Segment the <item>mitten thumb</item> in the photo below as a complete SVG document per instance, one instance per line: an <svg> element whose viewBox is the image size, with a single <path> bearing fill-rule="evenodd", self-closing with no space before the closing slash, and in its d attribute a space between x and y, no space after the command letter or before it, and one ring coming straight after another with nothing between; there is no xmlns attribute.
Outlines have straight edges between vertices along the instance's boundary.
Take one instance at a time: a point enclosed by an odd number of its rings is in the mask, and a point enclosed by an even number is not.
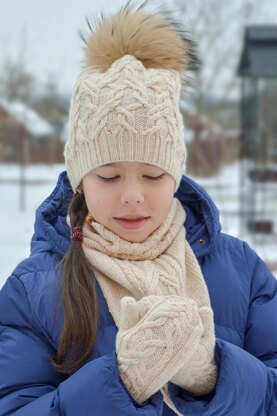
<svg viewBox="0 0 277 416"><path fill-rule="evenodd" d="M137 324L140 318L139 309L137 302L133 297L126 296L121 299L120 316L120 329L127 330L131 328Z"/></svg>
<svg viewBox="0 0 277 416"><path fill-rule="evenodd" d="M204 337L208 335L214 334L214 327L213 312L212 308L208 307L200 307L199 310L199 314L202 322L203 328L203 335Z"/></svg>

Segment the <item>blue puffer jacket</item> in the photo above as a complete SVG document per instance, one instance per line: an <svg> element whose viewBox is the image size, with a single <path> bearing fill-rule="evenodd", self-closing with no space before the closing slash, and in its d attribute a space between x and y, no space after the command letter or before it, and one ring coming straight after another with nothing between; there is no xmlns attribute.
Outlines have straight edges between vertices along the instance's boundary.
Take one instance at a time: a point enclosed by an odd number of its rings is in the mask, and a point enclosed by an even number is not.
<svg viewBox="0 0 277 416"><path fill-rule="evenodd" d="M99 286L97 285L100 309L100 323L97 341L86 364L73 374L67 377L55 371L47 358L56 351L62 324L62 315L60 298L53 295L57 286L57 264L70 245L69 228L65 219L68 203L72 194L67 176L65 172L60 175L56 188L37 210L35 230L31 245L31 256L20 263L6 282L0 293L0 415L43 416L173 416L173 412L163 403L162 394L158 392L142 405L138 405L129 394L119 376L115 351L115 339L117 330ZM169 386L171 396L176 406L183 415L229 416L277 416L277 281L262 261L247 243L222 233L217 209L206 192L188 177L184 177L176 196L182 202L187 213L186 226L188 240L198 259L209 291L216 324L216 356L219 372L216 388L208 395L196 397L173 384ZM54 305L59 309L58 318L53 322Z"/></svg>

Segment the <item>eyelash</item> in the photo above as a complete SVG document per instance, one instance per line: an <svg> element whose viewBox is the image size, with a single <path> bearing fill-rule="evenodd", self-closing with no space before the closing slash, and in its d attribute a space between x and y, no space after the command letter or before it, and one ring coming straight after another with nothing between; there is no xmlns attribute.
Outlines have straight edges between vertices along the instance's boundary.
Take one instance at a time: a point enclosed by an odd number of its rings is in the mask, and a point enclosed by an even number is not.
<svg viewBox="0 0 277 416"><path fill-rule="evenodd" d="M118 176L110 178L105 178L98 175L97 175L99 179L100 179L106 182L109 182L113 181L118 178ZM161 179L163 179L161 178L165 175L163 174L157 177L154 177L146 176L149 180L153 180L155 181Z"/></svg>

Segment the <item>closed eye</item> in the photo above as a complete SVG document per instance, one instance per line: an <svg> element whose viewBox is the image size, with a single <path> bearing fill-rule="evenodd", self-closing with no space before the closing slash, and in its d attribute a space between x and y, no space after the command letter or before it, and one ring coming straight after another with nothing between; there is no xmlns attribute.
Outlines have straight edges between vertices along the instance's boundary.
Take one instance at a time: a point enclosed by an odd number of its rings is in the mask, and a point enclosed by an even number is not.
<svg viewBox="0 0 277 416"><path fill-rule="evenodd" d="M118 178L118 176L116 177L108 178L102 177L98 175L97 175L99 179L100 179L104 181L112 181Z"/></svg>
<svg viewBox="0 0 277 416"><path fill-rule="evenodd" d="M154 177L146 176L146 177L151 180L159 180L160 179L165 175L163 174L160 175L156 177Z"/></svg>
<svg viewBox="0 0 277 416"><path fill-rule="evenodd" d="M97 175L99 179L100 179L107 182L116 180L116 179L120 177L118 176L112 177L110 178L102 177L98 175ZM145 175L146 178L150 180L157 180L162 179L162 178L164 175L164 173L156 177L147 176Z"/></svg>

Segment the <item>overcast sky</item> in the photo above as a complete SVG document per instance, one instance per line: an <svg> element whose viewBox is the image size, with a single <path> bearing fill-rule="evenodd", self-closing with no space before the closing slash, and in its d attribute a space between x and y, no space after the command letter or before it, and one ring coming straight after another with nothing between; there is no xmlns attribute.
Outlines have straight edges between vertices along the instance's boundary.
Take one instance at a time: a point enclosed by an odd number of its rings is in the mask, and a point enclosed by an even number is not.
<svg viewBox="0 0 277 416"><path fill-rule="evenodd" d="M83 44L78 35L78 30L86 30L85 16L99 12L104 9L107 13L118 10L127 0L1 0L0 25L0 74L2 64L8 59L18 60L20 55L24 61L26 69L35 75L40 82L45 82L51 78L55 80L61 92L71 94L77 76L80 71L83 54ZM247 8L247 4L254 4L253 11L249 23L277 24L277 0L233 0L229 2L225 0L217 0L226 3L226 13L231 4L235 12L239 5ZM176 7L175 0L149 0L153 7L165 3L169 8ZM188 12L197 4L209 7L209 0L187 0ZM237 30L234 24L240 17L234 13L224 31L227 36L233 26ZM237 40L232 51L237 61L240 46ZM205 45L202 54L207 54L213 59L210 49L206 52ZM137 0L140 5L144 0ZM222 53L214 48L215 53ZM222 32L222 43L225 42Z"/></svg>
<svg viewBox="0 0 277 416"><path fill-rule="evenodd" d="M1 0L0 27L0 67L7 58L17 59L24 50L24 57L27 68L43 81L53 77L57 78L60 89L70 92L81 65L83 44L78 35L78 30L86 27L84 16L102 10L113 11L125 4L125 0L25 0ZM158 0L154 0L152 4L159 4ZM170 4L171 0L166 2Z"/></svg>

